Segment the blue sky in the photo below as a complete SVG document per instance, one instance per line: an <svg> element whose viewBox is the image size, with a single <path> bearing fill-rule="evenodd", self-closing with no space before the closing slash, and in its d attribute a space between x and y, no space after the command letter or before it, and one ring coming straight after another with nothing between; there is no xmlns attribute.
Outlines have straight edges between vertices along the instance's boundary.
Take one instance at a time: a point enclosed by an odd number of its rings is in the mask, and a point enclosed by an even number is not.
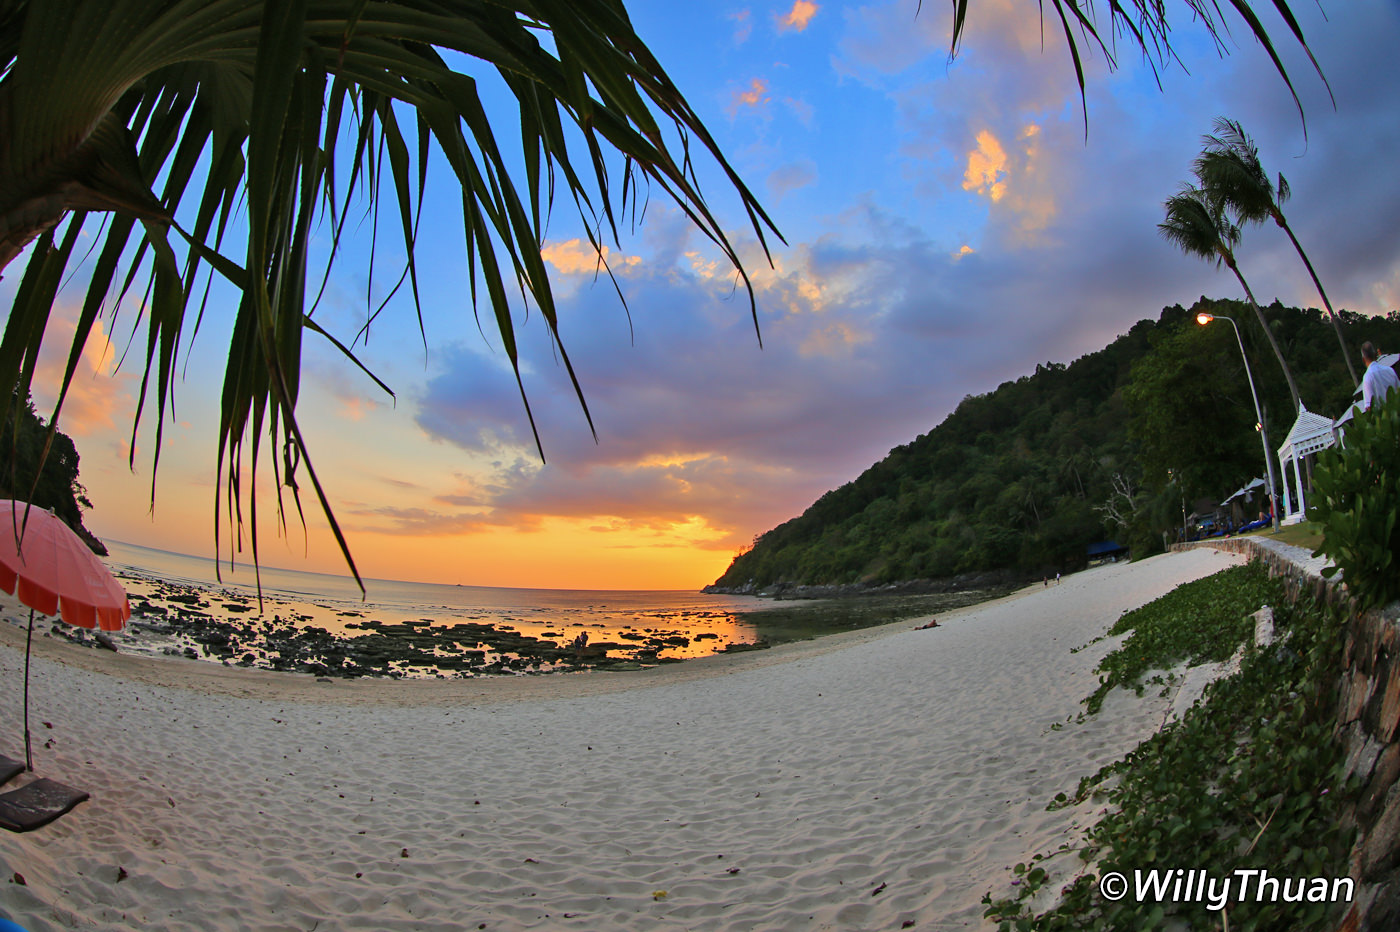
<svg viewBox="0 0 1400 932"><path fill-rule="evenodd" d="M1294 4L1337 101L1268 14L1306 113L1306 125L1264 53L1237 18L1223 58L1181 5L1173 11L1180 63L1152 70L1124 47L1113 75L1097 52L1088 64L1087 133L1071 63L1052 21L1042 33L1034 1L988 0L972 4L963 48L949 61L947 5L907 1L690 4L639 0L628 5L636 26L785 235L768 267L734 196L712 165L700 161L702 187L754 278L762 348L744 294L714 249L654 190L643 220L608 248L630 318L607 279L597 280L568 204L558 204L545 250L560 300L562 332L598 428L595 443L537 315L522 319L525 378L548 460L541 465L499 341L479 333L466 298L466 265L449 177L432 176L419 263L428 336L426 349L410 305L396 301L363 350L366 362L396 390L395 403L313 338L301 408L314 456L365 573L374 576L502 585L695 588L719 575L736 549L940 421L964 396L1096 349L1166 305L1237 293L1232 276L1180 254L1156 234L1163 200L1177 189L1215 116L1237 118L1257 141L1266 166L1286 174L1294 194L1287 211L1338 307L1378 314L1400 307L1400 181L1389 166L1400 143L1399 6L1386 0ZM79 445L97 533L192 552L212 552L214 415L230 308L223 308L201 331L163 456L155 516L148 514L149 450L139 449L135 474L122 456L134 391L132 371L101 362L64 419ZM1246 230L1239 261L1261 300L1319 304L1281 231ZM363 231L336 269L318 319L348 340L365 316L367 234ZM335 572L340 555L313 519L309 541L295 525L280 544L266 527L264 560ZM383 240L372 291L381 295L398 275L396 248Z"/></svg>

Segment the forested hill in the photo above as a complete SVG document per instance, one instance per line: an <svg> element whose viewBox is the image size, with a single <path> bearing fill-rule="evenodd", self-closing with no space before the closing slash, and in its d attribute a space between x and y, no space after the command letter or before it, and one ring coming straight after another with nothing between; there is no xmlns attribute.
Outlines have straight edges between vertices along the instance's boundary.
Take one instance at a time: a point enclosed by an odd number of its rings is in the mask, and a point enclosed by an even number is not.
<svg viewBox="0 0 1400 932"><path fill-rule="evenodd" d="M730 590L785 584L885 583L1003 569L1034 577L1084 565L1087 545L1112 537L1134 548L1136 556L1162 546L1162 530L1179 525L1182 501L1225 497L1262 471L1262 454L1238 345L1227 322L1202 327L1193 320L1200 309L1238 320L1265 407L1271 447L1279 446L1295 419L1283 377L1250 308L1240 302L1202 299L1188 311L1178 305L1164 310L1157 321L1142 320L1107 347L1068 364L1039 364L1034 372L984 395L969 396L935 429L896 449L853 481L824 495L801 515L757 537L751 549L737 556L715 586ZM1334 329L1320 314L1276 305L1265 310L1309 409L1334 417L1344 411L1353 390ZM1386 351L1400 348L1400 315L1373 318L1342 312L1348 344L1359 371L1359 343L1369 338ZM1122 523L1110 520L1103 506L1112 499Z"/></svg>

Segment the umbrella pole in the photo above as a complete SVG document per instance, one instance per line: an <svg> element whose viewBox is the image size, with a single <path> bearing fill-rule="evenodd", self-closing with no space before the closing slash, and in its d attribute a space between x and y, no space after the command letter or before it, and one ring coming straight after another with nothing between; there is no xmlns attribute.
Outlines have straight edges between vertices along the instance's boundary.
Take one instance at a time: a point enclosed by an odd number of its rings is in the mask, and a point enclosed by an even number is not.
<svg viewBox="0 0 1400 932"><path fill-rule="evenodd" d="M28 715L29 701L29 681L30 659L34 618L34 609L31 608L28 625L28 632L26 640L25 674L24 681L23 718L26 761L26 767L29 772L33 771L32 761L31 740Z"/></svg>

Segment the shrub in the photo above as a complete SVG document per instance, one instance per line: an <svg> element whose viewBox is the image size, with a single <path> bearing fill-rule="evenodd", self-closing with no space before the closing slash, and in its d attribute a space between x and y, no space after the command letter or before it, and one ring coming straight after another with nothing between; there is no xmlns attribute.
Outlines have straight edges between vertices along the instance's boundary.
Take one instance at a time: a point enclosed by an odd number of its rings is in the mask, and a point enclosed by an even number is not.
<svg viewBox="0 0 1400 932"><path fill-rule="evenodd" d="M1384 403L1374 405L1370 412L1359 413L1346 431L1345 447L1322 452L1313 475L1313 498L1307 517L1322 526L1323 540L1314 556L1327 556L1334 565L1322 572L1329 577L1341 570L1346 587L1362 609L1377 607L1400 598L1400 483L1400 392L1392 392Z"/></svg>

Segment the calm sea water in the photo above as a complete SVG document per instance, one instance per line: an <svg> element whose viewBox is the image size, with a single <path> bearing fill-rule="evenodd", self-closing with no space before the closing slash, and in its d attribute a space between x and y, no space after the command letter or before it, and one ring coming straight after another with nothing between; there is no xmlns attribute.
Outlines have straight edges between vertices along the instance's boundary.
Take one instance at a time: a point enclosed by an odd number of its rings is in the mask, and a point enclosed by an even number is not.
<svg viewBox="0 0 1400 932"><path fill-rule="evenodd" d="M466 619L545 639L567 642L586 631L592 641L612 641L644 633L680 633L691 643L667 649L669 657L692 657L713 653L731 643L753 642L760 635L756 625L744 621L743 614L772 606L766 599L675 590L580 590L483 587L366 579L364 598L351 577L262 566L260 573L264 615L296 619L297 623L352 633L367 618L390 623L413 620L449 625ZM195 587L234 602L256 600L258 591L252 565L241 563L231 572L226 562L219 565L221 580L212 558L189 556L109 539L108 564L118 573L136 605L139 598L152 596L165 582Z"/></svg>

